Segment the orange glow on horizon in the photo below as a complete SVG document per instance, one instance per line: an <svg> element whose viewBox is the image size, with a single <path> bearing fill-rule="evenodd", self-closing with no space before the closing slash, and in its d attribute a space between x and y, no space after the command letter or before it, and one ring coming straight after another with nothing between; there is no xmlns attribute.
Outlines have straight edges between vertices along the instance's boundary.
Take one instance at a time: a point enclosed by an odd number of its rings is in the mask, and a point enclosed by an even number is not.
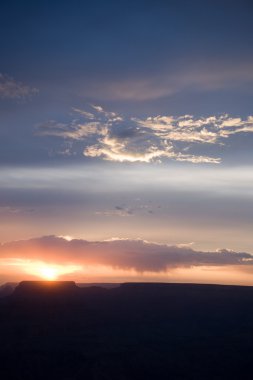
<svg viewBox="0 0 253 380"><path fill-rule="evenodd" d="M10 259L0 259L0 264L3 274L15 276L15 274L21 276L23 272L24 280L27 276L27 275L49 281L55 281L61 276L68 275L82 270L82 266L78 265L64 264L53 264L40 261L27 260L25 259L12 258Z"/></svg>
<svg viewBox="0 0 253 380"><path fill-rule="evenodd" d="M244 266L213 266L183 267L171 268L166 271L151 271L139 272L133 268L121 268L108 265L102 265L98 263L90 264L64 262L60 263L18 258L0 258L0 281L2 275L5 281L16 281L42 279L46 281L71 280L78 282L150 282L199 283L241 285L253 285L253 274L250 267Z"/></svg>
<svg viewBox="0 0 253 380"><path fill-rule="evenodd" d="M25 272L34 276L39 277L45 280L50 281L56 281L59 277L64 275L73 273L82 269L82 267L77 265L67 265L49 264L41 262L32 262L30 263L25 268Z"/></svg>
<svg viewBox="0 0 253 380"><path fill-rule="evenodd" d="M44 266L39 269L40 273L40 276L45 280L49 281L53 281L57 280L58 276L57 269L53 267L49 266Z"/></svg>

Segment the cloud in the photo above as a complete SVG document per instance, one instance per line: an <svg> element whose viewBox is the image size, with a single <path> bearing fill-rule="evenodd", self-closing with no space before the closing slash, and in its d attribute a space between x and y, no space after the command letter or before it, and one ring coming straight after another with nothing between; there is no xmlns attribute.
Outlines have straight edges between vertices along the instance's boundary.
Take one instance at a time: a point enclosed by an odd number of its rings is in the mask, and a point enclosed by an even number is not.
<svg viewBox="0 0 253 380"><path fill-rule="evenodd" d="M154 243L142 240L119 239L115 238L110 240L92 242L79 239L66 239L62 237L50 236L40 238L6 243L0 246L0 261L15 260L41 261L49 264L66 265L76 265L82 267L91 265L108 266L115 269L126 270L134 270L138 272L163 272L178 268L186 268L204 266L212 267L221 266L225 267L230 266L253 266L253 255L246 253L223 249L211 252L195 251L188 245L171 246L166 244L162 244Z"/></svg>
<svg viewBox="0 0 253 380"><path fill-rule="evenodd" d="M102 100L121 100L142 101L167 97L183 91L215 91L225 89L233 89L253 82L253 63L219 61L209 60L209 62L197 63L188 63L186 68L179 65L174 68L168 61L159 71L154 74L151 73L136 77L129 77L125 80L123 76L119 79L111 78L107 81L100 78L100 82L86 82L79 91L83 96L87 96ZM93 107L99 112L99 106Z"/></svg>
<svg viewBox="0 0 253 380"><path fill-rule="evenodd" d="M50 121L37 126L37 134L41 136L55 136L70 142L81 142L83 146L83 156L118 162L159 162L163 159L169 159L183 162L219 164L221 157L213 157L194 153L194 149L198 146L215 145L224 145L228 137L240 133L253 133L253 116L249 116L245 120L239 117L232 117L227 114L197 118L191 115L185 115L177 117L166 115L151 116L146 118L125 117L114 112L105 111L102 107L92 105L94 112L90 112L74 109L75 117L68 123L62 123ZM69 146L67 154L71 154Z"/></svg>
<svg viewBox="0 0 253 380"><path fill-rule="evenodd" d="M54 136L61 137L67 139L79 140L92 135L102 135L107 132L103 132L104 128L99 122L89 122L84 124L80 123L76 120L73 120L70 124L64 123L59 123L52 120L39 125L39 130L38 134L42 136Z"/></svg>
<svg viewBox="0 0 253 380"><path fill-rule="evenodd" d="M0 206L0 216L4 216L12 214L16 215L17 214L33 213L35 210L32 208L19 207L5 206Z"/></svg>
<svg viewBox="0 0 253 380"><path fill-rule="evenodd" d="M6 75L0 73L0 98L5 99L12 99L23 100L27 98L29 98L39 92L38 91L38 90L22 83L23 82L18 82L13 79L13 78Z"/></svg>
<svg viewBox="0 0 253 380"><path fill-rule="evenodd" d="M143 128L147 128L153 131L154 134L162 139L168 139L171 141L188 142L195 143L212 144L225 143L221 140L231 135L244 132L253 132L253 117L251 116L244 120L241 118L231 118L227 113L220 116L212 116L200 118L195 118L190 115L186 115L175 118L171 116L163 116L149 117L145 119L134 119L138 125L139 125Z"/></svg>
<svg viewBox="0 0 253 380"><path fill-rule="evenodd" d="M108 216L125 217L133 216L134 214L132 210L124 207L117 206L113 209L98 211L95 212L96 215Z"/></svg>

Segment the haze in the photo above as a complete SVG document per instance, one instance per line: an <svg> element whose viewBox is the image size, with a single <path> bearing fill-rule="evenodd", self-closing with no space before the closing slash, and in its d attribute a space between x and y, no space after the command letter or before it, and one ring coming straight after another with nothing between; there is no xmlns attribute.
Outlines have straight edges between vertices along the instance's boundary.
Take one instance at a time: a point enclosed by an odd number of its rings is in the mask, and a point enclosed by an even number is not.
<svg viewBox="0 0 253 380"><path fill-rule="evenodd" d="M252 108L253 60L252 5L250 1L130 1L126 2L110 0L87 2L3 2L1 9L0 116L0 283L40 278L74 280L78 282L110 282L139 281L215 283L253 285L253 240L252 236L253 214L253 112Z"/></svg>

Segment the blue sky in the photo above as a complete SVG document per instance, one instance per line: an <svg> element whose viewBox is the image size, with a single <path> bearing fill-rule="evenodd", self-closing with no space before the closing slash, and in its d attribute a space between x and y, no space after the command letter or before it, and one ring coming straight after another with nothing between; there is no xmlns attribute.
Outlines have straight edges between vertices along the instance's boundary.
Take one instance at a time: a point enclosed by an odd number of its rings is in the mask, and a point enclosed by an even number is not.
<svg viewBox="0 0 253 380"><path fill-rule="evenodd" d="M55 1L31 2L5 1L1 3L0 28L1 53L0 68L0 242L52 235L102 241L111 238L137 239L172 245L189 244L195 249L205 251L223 248L252 253L252 214L253 116L253 30L252 21L253 7L250 1Z"/></svg>

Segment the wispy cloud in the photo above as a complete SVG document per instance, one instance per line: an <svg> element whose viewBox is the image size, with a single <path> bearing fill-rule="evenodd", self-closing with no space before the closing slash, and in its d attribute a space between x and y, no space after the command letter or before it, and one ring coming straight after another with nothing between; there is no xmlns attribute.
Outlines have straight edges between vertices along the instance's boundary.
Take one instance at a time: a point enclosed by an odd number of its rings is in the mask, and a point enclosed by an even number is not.
<svg viewBox="0 0 253 380"><path fill-rule="evenodd" d="M133 210L132 210L128 208L119 206L115 206L115 208L113 209L109 209L100 211L96 211L95 214L98 215L107 216L126 217L133 216L134 214Z"/></svg>
<svg viewBox="0 0 253 380"><path fill-rule="evenodd" d="M204 146L213 144L224 145L229 136L241 133L253 133L253 115L244 120L239 117L232 117L227 114L198 118L191 115L185 115L177 117L166 115L151 116L144 119L132 117L126 117L113 112L106 111L100 106L92 106L94 112L90 112L74 109L76 117L68 123L62 123L51 121L38 125L37 134L44 136L58 136L65 140L80 141L84 144L83 155L89 157L99 157L105 160L123 162L158 162L165 158L180 161L186 161L194 163L210 163L215 164L220 163L221 158L197 154L194 154L194 148L198 145Z"/></svg>
<svg viewBox="0 0 253 380"><path fill-rule="evenodd" d="M187 62L187 66L182 66L178 63L178 67L172 66L169 62L160 68L159 72L146 74L141 76L116 79L102 80L98 83L96 82L89 83L89 78L86 82L79 90L80 94L102 100L128 100L143 101L171 96L186 90L191 92L202 91L212 91L237 88L244 85L253 82L253 63L220 61L214 61L210 60L201 64L200 58L198 62Z"/></svg>
<svg viewBox="0 0 253 380"><path fill-rule="evenodd" d="M3 216L14 214L14 215L19 214L33 213L35 210L32 208L19 207L5 206L0 206L0 216L5 217Z"/></svg>
<svg viewBox="0 0 253 380"><path fill-rule="evenodd" d="M22 100L30 97L38 93L38 89L34 88L22 83L15 80L13 78L6 75L0 73L0 98L5 99L11 99Z"/></svg>

